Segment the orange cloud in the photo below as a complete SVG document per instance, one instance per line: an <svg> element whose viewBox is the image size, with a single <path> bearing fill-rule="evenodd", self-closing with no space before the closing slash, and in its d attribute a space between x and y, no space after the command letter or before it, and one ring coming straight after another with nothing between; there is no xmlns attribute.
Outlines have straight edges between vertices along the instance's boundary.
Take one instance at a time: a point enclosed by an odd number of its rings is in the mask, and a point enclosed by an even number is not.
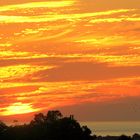
<svg viewBox="0 0 140 140"><path fill-rule="evenodd" d="M140 12L137 6L122 6L122 2L118 0L116 2L121 4L116 6L110 0L105 2L93 1L58 1L30 2L26 0L22 0L22 3L9 5L0 6L0 31L1 29L0 38L0 112L1 116L13 115L18 116L17 114L31 114L38 111L42 111L54 108L58 108L66 106L76 106L84 104L105 104L119 100L123 101L126 99L134 97L135 98L139 97L140 65L140 46L139 38L140 26L139 22L140 18ZM112 7L97 7L99 3L112 5Z"/></svg>

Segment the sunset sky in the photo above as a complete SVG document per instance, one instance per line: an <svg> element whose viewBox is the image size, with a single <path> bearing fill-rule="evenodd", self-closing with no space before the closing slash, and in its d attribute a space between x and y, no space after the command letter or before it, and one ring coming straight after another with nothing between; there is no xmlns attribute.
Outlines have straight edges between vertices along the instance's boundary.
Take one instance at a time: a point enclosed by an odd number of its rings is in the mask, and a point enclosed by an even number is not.
<svg viewBox="0 0 140 140"><path fill-rule="evenodd" d="M0 3L0 120L9 121L16 119L23 121L28 121L34 113L41 112L46 112L51 109L59 109L65 114L74 114L78 120L86 121L107 120L126 120L133 121L140 120L140 33L140 0L1 0Z"/></svg>

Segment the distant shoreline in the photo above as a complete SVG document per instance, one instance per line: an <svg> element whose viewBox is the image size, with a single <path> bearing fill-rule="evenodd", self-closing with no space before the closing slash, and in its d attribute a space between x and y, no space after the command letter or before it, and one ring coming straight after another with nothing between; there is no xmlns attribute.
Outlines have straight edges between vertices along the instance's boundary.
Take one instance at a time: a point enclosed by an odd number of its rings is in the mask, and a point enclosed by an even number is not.
<svg viewBox="0 0 140 140"><path fill-rule="evenodd" d="M95 121L94 122L92 121L88 121L84 122L80 122L81 125L86 125L91 129L92 133L93 133L99 136L99 135L103 136L107 136L109 135L114 136L118 136L123 135L132 136L136 133L140 133L140 121L99 121L101 122L97 121L99 122Z"/></svg>

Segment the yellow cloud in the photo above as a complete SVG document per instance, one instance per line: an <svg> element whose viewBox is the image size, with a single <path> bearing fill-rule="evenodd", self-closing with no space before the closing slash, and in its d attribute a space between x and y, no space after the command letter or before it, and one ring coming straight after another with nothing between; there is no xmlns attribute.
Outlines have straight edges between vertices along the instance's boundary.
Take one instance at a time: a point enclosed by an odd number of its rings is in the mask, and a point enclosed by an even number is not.
<svg viewBox="0 0 140 140"><path fill-rule="evenodd" d="M45 70L53 67L49 66L41 66L25 65L17 65L15 66L11 66L1 67L0 72L0 79L1 81L6 80L17 78L23 77L27 75L31 74L35 72L38 72L40 70Z"/></svg>
<svg viewBox="0 0 140 140"><path fill-rule="evenodd" d="M0 47L9 47L13 45L10 43L0 43Z"/></svg>
<svg viewBox="0 0 140 140"><path fill-rule="evenodd" d="M74 4L74 1L52 1L48 2L35 2L20 4L13 5L1 6L0 8L0 12L7 11L15 10L24 9L40 8L58 8L63 7L70 6Z"/></svg>
<svg viewBox="0 0 140 140"><path fill-rule="evenodd" d="M7 57L5 58L10 57L10 58L13 57L11 58L16 57L21 57L28 56L30 54L27 52L21 52L7 51L0 51L0 58L3 58Z"/></svg>
<svg viewBox="0 0 140 140"><path fill-rule="evenodd" d="M140 40L132 38L132 40L130 37L128 41L128 37L122 36L112 36L104 37L98 36L100 37L90 36L85 37L87 38L76 40L78 41L74 41L76 42L88 44L92 44L93 45L102 47L109 46L117 46L127 44L133 44L138 45L140 44Z"/></svg>
<svg viewBox="0 0 140 140"><path fill-rule="evenodd" d="M25 104L24 102L24 104L20 102L16 102L18 103L13 103L13 104L5 108L2 109L5 111L0 111L0 115L8 116L9 115L25 114L28 113L39 111L39 109L34 109L31 104L27 103Z"/></svg>
<svg viewBox="0 0 140 140"><path fill-rule="evenodd" d="M107 23L119 22L132 21L139 22L140 20L140 19L138 16L137 18L133 17L126 17L122 18L109 18L95 19L91 20L90 23L98 23L109 22Z"/></svg>
<svg viewBox="0 0 140 140"><path fill-rule="evenodd" d="M49 22L61 20L66 20L70 21L77 20L84 18L92 17L105 16L119 13L123 13L127 12L134 11L134 9L120 9L118 10L112 10L101 12L86 13L74 14L57 14L49 15L46 13L45 15L33 16L13 16L1 15L0 20L1 23L32 23L45 22ZM135 20L139 21L139 19L135 18L127 18L127 20L135 21Z"/></svg>

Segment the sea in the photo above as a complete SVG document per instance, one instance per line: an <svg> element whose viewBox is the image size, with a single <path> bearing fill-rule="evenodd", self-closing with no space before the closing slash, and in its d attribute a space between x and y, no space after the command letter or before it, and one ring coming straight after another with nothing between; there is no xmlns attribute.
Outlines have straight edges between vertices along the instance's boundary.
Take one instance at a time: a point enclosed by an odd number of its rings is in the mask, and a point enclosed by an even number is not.
<svg viewBox="0 0 140 140"><path fill-rule="evenodd" d="M117 136L124 135L131 136L136 133L139 134L140 134L140 122L126 122L120 121L122 122L116 122L118 121L114 122L113 121L111 122L81 122L81 125L87 125L89 129L90 128L92 130L92 134L94 134L98 136Z"/></svg>

